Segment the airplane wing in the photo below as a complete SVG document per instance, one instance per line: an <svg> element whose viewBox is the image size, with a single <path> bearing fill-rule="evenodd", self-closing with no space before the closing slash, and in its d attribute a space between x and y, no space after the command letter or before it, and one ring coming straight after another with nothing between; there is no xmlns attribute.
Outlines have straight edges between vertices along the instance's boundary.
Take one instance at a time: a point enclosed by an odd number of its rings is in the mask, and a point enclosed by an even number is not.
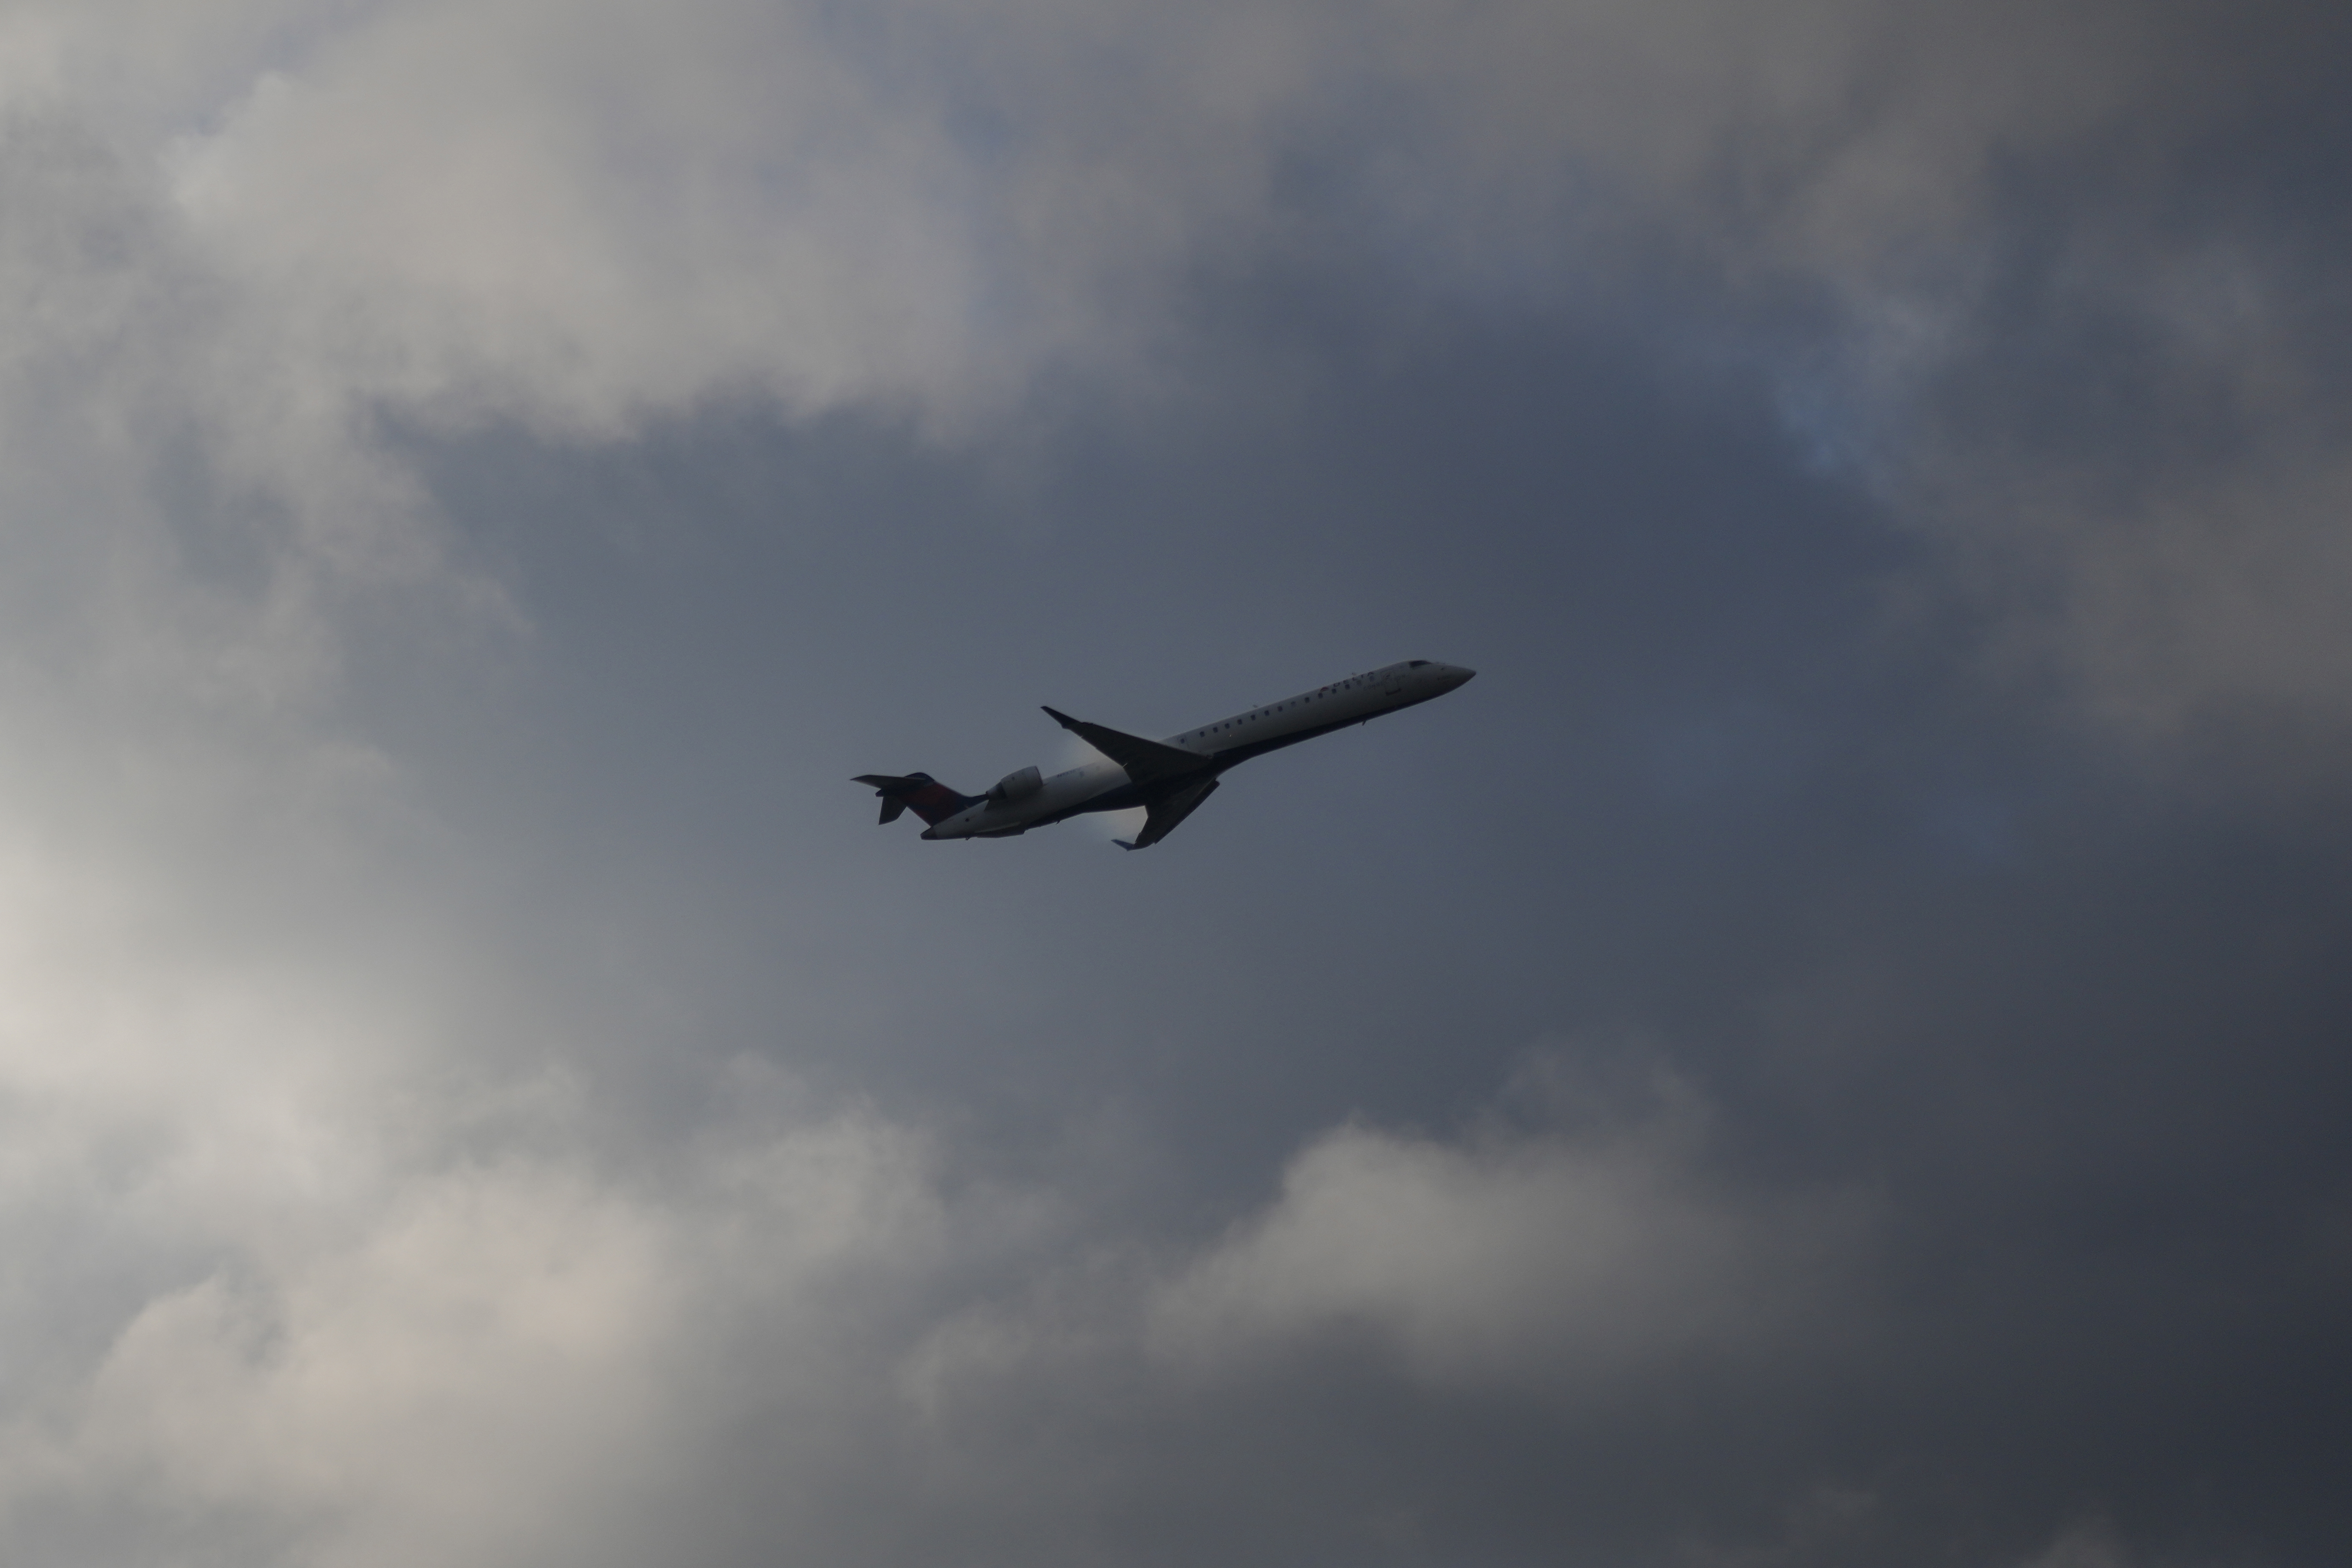
<svg viewBox="0 0 2352 1568"><path fill-rule="evenodd" d="M1115 840L1123 848L1130 850L1150 847L1167 836L1217 789L1221 781L1212 778L1179 789L1150 805L1143 828L1133 841Z"/></svg>
<svg viewBox="0 0 2352 1568"><path fill-rule="evenodd" d="M1200 753L1164 744L1072 718L1047 706L1044 710L1061 725L1117 763L1138 784L1194 773L1211 764L1212 759Z"/></svg>

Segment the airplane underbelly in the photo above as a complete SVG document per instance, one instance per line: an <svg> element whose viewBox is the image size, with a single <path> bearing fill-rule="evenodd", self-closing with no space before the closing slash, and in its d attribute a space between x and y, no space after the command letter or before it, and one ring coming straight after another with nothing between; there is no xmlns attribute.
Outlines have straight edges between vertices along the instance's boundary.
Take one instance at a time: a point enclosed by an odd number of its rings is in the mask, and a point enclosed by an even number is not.
<svg viewBox="0 0 2352 1568"><path fill-rule="evenodd" d="M1125 772L1115 764L1097 763L1049 778L1041 791L1023 803L1030 821L1056 818L1074 813L1098 797L1127 787L1129 781Z"/></svg>

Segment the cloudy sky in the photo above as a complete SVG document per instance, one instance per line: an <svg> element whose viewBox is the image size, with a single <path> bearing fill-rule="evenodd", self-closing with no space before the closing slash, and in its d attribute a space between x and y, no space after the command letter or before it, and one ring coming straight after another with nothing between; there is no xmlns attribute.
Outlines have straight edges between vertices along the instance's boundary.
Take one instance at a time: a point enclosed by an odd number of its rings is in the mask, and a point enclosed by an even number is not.
<svg viewBox="0 0 2352 1568"><path fill-rule="evenodd" d="M2224 1568L2338 1563L2352 1531L2352 22L2329 5L1633 0L7 0L0 17L0 1556L13 1563L290 1568L1152 1568L1206 1563L1471 1568ZM1161 847L1125 856L1097 822L998 844L924 845L847 778L923 768L962 788L1080 754L1037 705L1157 734L1404 657L1481 671L1446 700L1255 763Z"/></svg>

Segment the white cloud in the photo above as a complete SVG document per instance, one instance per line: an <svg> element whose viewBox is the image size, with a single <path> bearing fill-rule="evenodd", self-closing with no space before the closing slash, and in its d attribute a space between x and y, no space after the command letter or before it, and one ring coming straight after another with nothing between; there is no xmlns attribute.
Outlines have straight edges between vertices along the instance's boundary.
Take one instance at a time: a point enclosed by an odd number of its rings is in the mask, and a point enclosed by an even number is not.
<svg viewBox="0 0 2352 1568"><path fill-rule="evenodd" d="M1350 1125L1319 1138L1290 1163L1279 1197L1166 1287L1154 1307L1153 1333L1167 1353L1213 1363L1336 1332L1370 1335L1419 1376L1445 1384L1605 1385L1693 1358L1738 1360L1765 1346L1786 1350L1806 1339L1825 1302L1844 1297L1866 1210L1848 1195L1769 1195L1707 1177L1701 1157L1698 1120L1686 1107L1643 1122L1577 1133L1496 1133L1450 1142Z"/></svg>
<svg viewBox="0 0 2352 1568"><path fill-rule="evenodd" d="M2192 272L2135 279L2126 298L2069 286L2062 306L2137 334L2129 356L2076 379L2087 398L2114 397L2116 381L2144 403L2144 426L2108 444L2061 434L2043 443L2002 416L1989 435L1964 415L1923 430L1884 481L1915 521L1942 536L1967 590L2005 614L1990 655L2003 673L2036 679L2057 670L2072 705L2101 728L2150 748L2221 758L2225 773L2261 759L2264 775L2291 778L2307 763L2324 782L2340 779L2352 719L2352 548L2342 521L2352 500L2352 474L2336 434L2346 412L2326 363L2330 340L2304 315L2305 300L2279 297L2246 280L2264 269L2209 259Z"/></svg>
<svg viewBox="0 0 2352 1568"><path fill-rule="evenodd" d="M711 396L751 392L799 409L868 401L949 420L1057 362L1143 372L1142 350L1165 346L1171 295L1196 268L1279 252L1299 215L1284 184L1301 157L1334 172L1380 242L1449 287L1547 273L1541 294L1601 272L1622 221L1662 222L1741 285L1795 276L1851 292L1858 321L1970 276L1995 156L2061 140L2136 103L2162 63L2157 39L2125 11L2066 18L2022 6L2002 19L1829 0L1763 13L1711 0L1661 5L1208 5L1175 13L1123 0L1000 0L978 10L906 0L846 15L803 5L412 1L400 5L257 5L191 21L146 5L22 6L0 41L0 68L105 135L132 171L152 170L179 237L255 309L246 323L310 395L391 399L458 420L497 416L594 437Z"/></svg>
<svg viewBox="0 0 2352 1568"><path fill-rule="evenodd" d="M2050 1543L2026 1560L2020 1568L2129 1568L2134 1560L2105 1520L2095 1514L2069 1523Z"/></svg>
<svg viewBox="0 0 2352 1568"><path fill-rule="evenodd" d="M84 1521L79 1555L97 1561L130 1533L152 1550L196 1534L245 1533L247 1560L368 1568L427 1560L456 1564L642 1563L679 1526L676 1500L737 1422L777 1415L845 1447L881 1415L869 1391L883 1374L868 1312L938 1258L942 1220L922 1142L868 1116L798 1117L753 1075L731 1092L753 1107L645 1166L609 1160L568 1122L570 1098L453 1073L426 1041L402 1039L389 1062L352 1025L414 1026L347 992L332 1016L277 1016L268 977L215 967L168 1007L133 1009L118 1041L54 1028L15 1036L4 1087L33 1139L14 1147L0 1216L19 1265L46 1276L39 1300L18 1302L5 1328L16 1357L45 1356L37 1376L18 1375L0 1422L0 1543L63 1513ZM82 1055L106 1046L119 1065L43 1096L28 1058ZM821 1460L786 1468L773 1506L824 1521ZM236 994L220 1033L192 1026L187 991ZM129 1279L91 1278L90 1253L114 1253ZM484 1115L501 1124L487 1155L468 1152ZM97 1321L46 1322L39 1309L64 1305Z"/></svg>
<svg viewBox="0 0 2352 1568"><path fill-rule="evenodd" d="M925 1141L866 1112L814 1110L792 1085L750 1065L684 1067L719 1105L675 1136L646 1134L596 1064L676 1042L626 1037L635 1020L516 963L505 867L431 813L399 762L351 731L318 683L225 679L203 659L240 636L232 616L142 621L207 596L137 496L68 547L62 623L49 647L15 627L0 689L0 1240L12 1262L0 1315L0 1557L37 1562L203 1561L322 1565L645 1563L707 1458L748 1418L778 1418L824 1441L776 1483L776 1515L833 1519L822 1494L833 1450L875 1423L890 1347L874 1317L936 1265L942 1209ZM148 552L122 601L109 596L124 556ZM619 958L605 965L616 993L638 979Z"/></svg>

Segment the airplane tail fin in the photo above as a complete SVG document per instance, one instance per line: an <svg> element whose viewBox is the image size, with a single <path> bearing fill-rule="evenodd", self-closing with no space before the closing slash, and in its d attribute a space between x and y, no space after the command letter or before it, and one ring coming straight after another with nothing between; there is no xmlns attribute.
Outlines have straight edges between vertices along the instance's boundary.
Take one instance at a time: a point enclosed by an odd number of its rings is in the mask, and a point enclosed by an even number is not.
<svg viewBox="0 0 2352 1568"><path fill-rule="evenodd" d="M879 820L883 825L892 822L909 807L928 825L935 825L979 802L980 797L966 796L937 782L929 773L919 773L908 775L857 775L854 781L874 786L882 803Z"/></svg>

